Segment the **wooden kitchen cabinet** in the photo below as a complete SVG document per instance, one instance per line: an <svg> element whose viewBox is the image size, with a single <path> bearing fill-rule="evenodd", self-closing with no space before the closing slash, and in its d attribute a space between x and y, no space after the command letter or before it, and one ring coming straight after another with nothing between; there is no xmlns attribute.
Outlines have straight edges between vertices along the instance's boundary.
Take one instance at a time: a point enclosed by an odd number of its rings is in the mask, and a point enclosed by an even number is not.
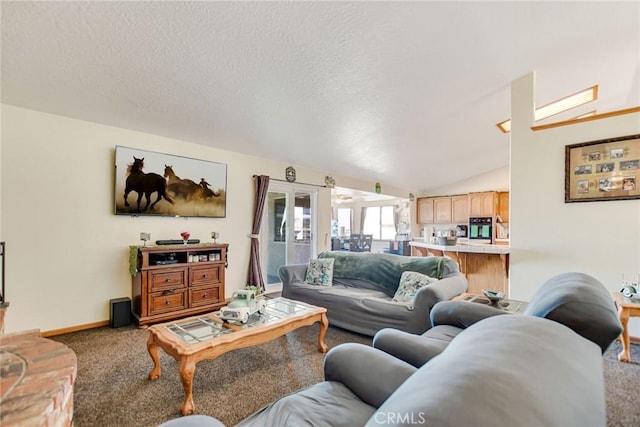
<svg viewBox="0 0 640 427"><path fill-rule="evenodd" d="M459 196L451 196L452 212L452 222L460 224L468 224L469 214L469 199L468 195L463 195Z"/></svg>
<svg viewBox="0 0 640 427"><path fill-rule="evenodd" d="M473 193L469 194L469 217L493 217L496 212L497 196L497 192L482 192L480 193Z"/></svg>
<svg viewBox="0 0 640 427"><path fill-rule="evenodd" d="M469 216L468 207L468 195L460 195L456 196L447 196L419 198L417 201L417 224L447 224L456 223L467 224Z"/></svg>
<svg viewBox="0 0 640 427"><path fill-rule="evenodd" d="M205 245L175 245L131 248L136 251L136 273L132 280L132 311L139 325L154 323L217 310L226 304L225 297L225 273L228 244L209 244Z"/></svg>
<svg viewBox="0 0 640 427"><path fill-rule="evenodd" d="M434 199L434 215L435 223L452 223L452 202L450 197L438 197Z"/></svg>
<svg viewBox="0 0 640 427"><path fill-rule="evenodd" d="M430 224L434 223L434 198L417 198L417 215L416 219L418 224Z"/></svg>
<svg viewBox="0 0 640 427"><path fill-rule="evenodd" d="M510 192L498 192L498 204L497 213L501 218L502 222L509 223L509 212Z"/></svg>

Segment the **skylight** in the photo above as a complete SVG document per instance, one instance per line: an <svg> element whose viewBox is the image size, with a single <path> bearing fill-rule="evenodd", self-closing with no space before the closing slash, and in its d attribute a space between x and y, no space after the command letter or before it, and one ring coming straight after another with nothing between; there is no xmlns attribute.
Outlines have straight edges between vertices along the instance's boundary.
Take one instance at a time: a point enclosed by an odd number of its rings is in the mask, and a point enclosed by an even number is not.
<svg viewBox="0 0 640 427"><path fill-rule="evenodd" d="M598 96L598 85L593 86L571 95L562 98L540 107L535 110L534 119L536 122L587 103L596 100ZM511 120L509 119L497 124L498 128L504 133L509 133L511 129ZM575 117L579 118L585 117L596 114L594 111Z"/></svg>

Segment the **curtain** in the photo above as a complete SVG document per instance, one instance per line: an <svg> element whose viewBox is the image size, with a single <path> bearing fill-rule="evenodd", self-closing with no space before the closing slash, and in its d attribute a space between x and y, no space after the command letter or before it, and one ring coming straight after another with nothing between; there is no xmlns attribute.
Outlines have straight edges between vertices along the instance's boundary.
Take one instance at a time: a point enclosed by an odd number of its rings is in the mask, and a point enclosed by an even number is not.
<svg viewBox="0 0 640 427"><path fill-rule="evenodd" d="M367 207L362 207L361 209L360 226L359 233L362 234L364 233L364 226L367 213Z"/></svg>
<svg viewBox="0 0 640 427"><path fill-rule="evenodd" d="M399 220L400 212L401 210L399 205L393 205L393 218L395 231L396 235L398 234L399 230Z"/></svg>
<svg viewBox="0 0 640 427"><path fill-rule="evenodd" d="M252 231L249 237L251 238L250 257L246 284L250 286L255 286L265 291L265 286L261 269L259 249L259 236L264 208L268 191L270 177L264 175L254 176L254 188L255 198L253 224Z"/></svg>

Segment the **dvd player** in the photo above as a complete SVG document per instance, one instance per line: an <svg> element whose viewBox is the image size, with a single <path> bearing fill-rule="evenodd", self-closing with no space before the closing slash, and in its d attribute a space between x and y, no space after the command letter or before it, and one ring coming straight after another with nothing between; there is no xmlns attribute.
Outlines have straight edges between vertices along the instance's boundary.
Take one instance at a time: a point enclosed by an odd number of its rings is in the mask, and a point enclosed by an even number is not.
<svg viewBox="0 0 640 427"><path fill-rule="evenodd" d="M159 240L155 241L156 245L173 245L184 244L184 240ZM186 242L189 244L195 244L200 243L200 239L190 239Z"/></svg>

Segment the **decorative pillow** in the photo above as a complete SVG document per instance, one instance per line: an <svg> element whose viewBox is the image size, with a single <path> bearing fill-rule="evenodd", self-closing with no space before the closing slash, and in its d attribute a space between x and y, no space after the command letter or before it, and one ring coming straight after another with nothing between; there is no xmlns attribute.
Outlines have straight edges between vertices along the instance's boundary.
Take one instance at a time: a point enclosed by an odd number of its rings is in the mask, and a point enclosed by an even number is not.
<svg viewBox="0 0 640 427"><path fill-rule="evenodd" d="M393 298L393 301L400 302L411 302L419 289L439 280L420 273L412 271L404 271L401 276L398 288Z"/></svg>
<svg viewBox="0 0 640 427"><path fill-rule="evenodd" d="M330 258L325 259L313 259L309 261L309 263L306 274L305 282L315 285L328 286L332 286L333 276L333 271L334 259Z"/></svg>

